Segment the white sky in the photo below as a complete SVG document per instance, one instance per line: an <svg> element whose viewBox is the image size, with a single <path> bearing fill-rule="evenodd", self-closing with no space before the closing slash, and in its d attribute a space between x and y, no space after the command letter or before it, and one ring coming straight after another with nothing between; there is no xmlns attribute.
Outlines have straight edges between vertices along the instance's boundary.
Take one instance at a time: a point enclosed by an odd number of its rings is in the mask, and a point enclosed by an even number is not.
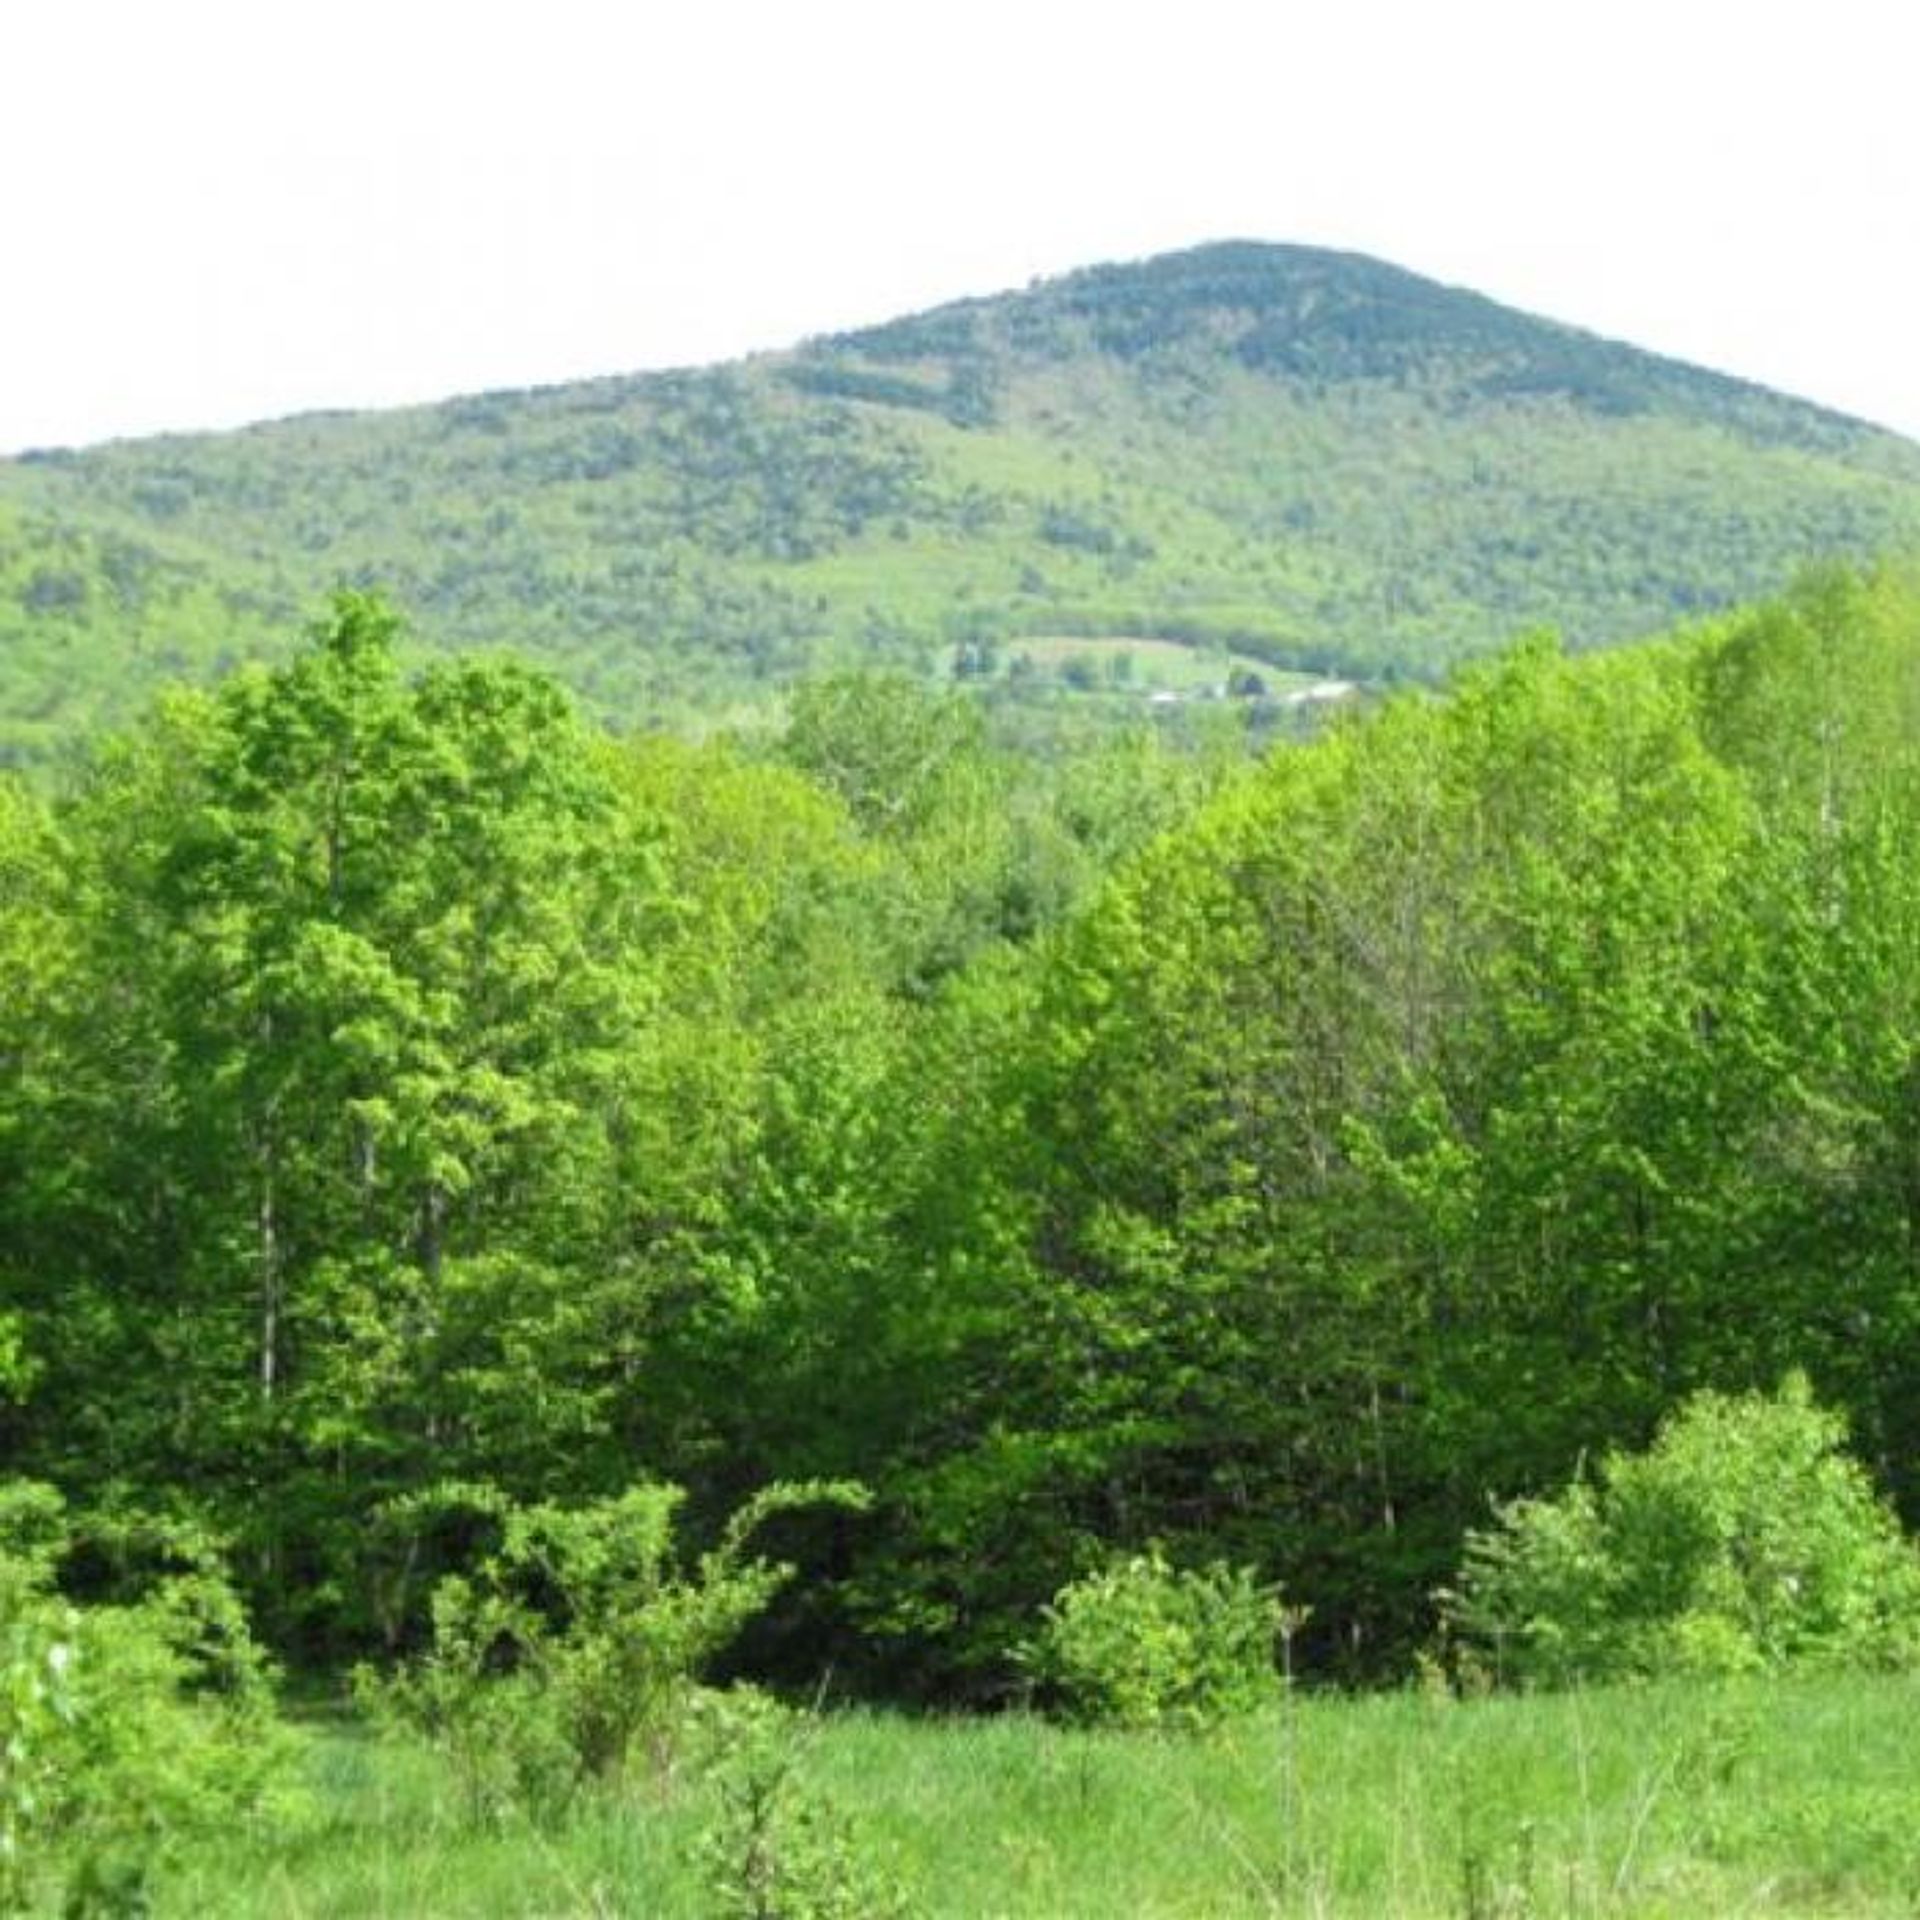
<svg viewBox="0 0 1920 1920"><path fill-rule="evenodd" d="M784 0L540 0L540 5L383 0L0 0L0 451L718 359L1083 265L1226 237L1294 240L1366 251L1527 308L1775 385L1920 436L1920 26L1897 0L1604 0L1186 0L1129 11L1122 0Z"/></svg>

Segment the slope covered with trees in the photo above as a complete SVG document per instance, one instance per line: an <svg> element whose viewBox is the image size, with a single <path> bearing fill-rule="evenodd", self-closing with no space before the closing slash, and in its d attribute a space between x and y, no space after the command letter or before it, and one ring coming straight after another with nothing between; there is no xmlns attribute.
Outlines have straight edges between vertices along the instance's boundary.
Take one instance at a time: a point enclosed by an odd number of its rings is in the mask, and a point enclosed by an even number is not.
<svg viewBox="0 0 1920 1920"><path fill-rule="evenodd" d="M538 672L505 660L450 660L408 673L383 605L349 595L287 665L168 697L59 795L0 785L0 1445L95 1514L156 1516L226 1540L261 1625L282 1649L314 1657L416 1644L434 1579L493 1552L502 1505L611 1500L642 1479L684 1485L694 1538L769 1480L865 1484L870 1504L782 1515L777 1546L804 1571L747 1655L764 1671L836 1669L890 1691L998 1698L1047 1597L1121 1553L1250 1566L1314 1608L1300 1657L1345 1670L1400 1671L1493 1496L1551 1493L1587 1454L1641 1445L1690 1393L1771 1388L1792 1368L1849 1417L1858 1458L1915 1514L1920 1216L1920 590L1900 574L1828 571L1777 601L1661 644L1577 660L1536 641L1248 767L1172 757L1139 736L1050 771L1000 754L965 699L874 676L815 684L766 747L606 739Z"/></svg>
<svg viewBox="0 0 1920 1920"><path fill-rule="evenodd" d="M1525 316L1362 257L1235 243L1072 276L728 366L473 397L404 412L308 417L233 433L45 453L0 465L0 752L40 756L102 715L127 718L154 683L254 656L332 586L382 586L411 608L424 648L515 647L557 672L598 715L646 723L761 709L805 670L862 663L1033 686L1020 643L1080 634L1228 646L1273 665L1368 679L1426 675L1544 623L1584 648L1778 588L1805 559L1886 552L1920 537L1920 452L1896 437L1754 387Z"/></svg>

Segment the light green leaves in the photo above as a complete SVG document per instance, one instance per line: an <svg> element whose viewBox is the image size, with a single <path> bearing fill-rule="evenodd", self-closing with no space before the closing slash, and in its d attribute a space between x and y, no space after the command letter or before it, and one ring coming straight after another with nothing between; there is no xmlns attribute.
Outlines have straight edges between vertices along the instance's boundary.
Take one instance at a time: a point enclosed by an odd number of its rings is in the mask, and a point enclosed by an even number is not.
<svg viewBox="0 0 1920 1920"><path fill-rule="evenodd" d="M1501 1508L1496 1526L1470 1534L1457 1592L1446 1597L1448 1621L1475 1661L1498 1677L1555 1684L1677 1671L1771 1671L1800 1663L1904 1667L1920 1663L1920 1558L1858 1464L1844 1453L1845 1421L1815 1405L1804 1376L1791 1376L1776 1396L1700 1393L1677 1410L1644 1453L1609 1452L1591 1479L1577 1479L1557 1496L1516 1501Z"/></svg>

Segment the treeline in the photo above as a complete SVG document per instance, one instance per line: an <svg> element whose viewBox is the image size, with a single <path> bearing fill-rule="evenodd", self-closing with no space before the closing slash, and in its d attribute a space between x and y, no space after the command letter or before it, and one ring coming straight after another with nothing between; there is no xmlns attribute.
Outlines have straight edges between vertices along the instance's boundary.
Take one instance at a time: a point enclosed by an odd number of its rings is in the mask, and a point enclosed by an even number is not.
<svg viewBox="0 0 1920 1920"><path fill-rule="evenodd" d="M1303 1654L1339 1671L1391 1672L1433 1629L1433 1595L1493 1497L1558 1487L1584 1452L1642 1442L1688 1392L1766 1386L1801 1367L1911 1514L1920 1501L1920 589L1903 577L1830 572L1778 603L1661 645L1573 663L1544 641L1245 769L1122 738L1045 771L994 751L971 704L870 675L804 687L775 748L601 737L544 677L497 659L401 672L389 612L348 595L293 664L166 700L54 799L0 785L0 1435L10 1463L106 1516L153 1515L220 1533L272 1639L302 1659L414 1645L434 1580L488 1552L499 1503L586 1500L650 1479L685 1485L696 1532L770 1480L862 1480L870 1508L785 1516L780 1547L808 1573L747 1654L764 1671L835 1671L892 1693L993 1699L1048 1596L1118 1552L1249 1565L1313 1608Z"/></svg>

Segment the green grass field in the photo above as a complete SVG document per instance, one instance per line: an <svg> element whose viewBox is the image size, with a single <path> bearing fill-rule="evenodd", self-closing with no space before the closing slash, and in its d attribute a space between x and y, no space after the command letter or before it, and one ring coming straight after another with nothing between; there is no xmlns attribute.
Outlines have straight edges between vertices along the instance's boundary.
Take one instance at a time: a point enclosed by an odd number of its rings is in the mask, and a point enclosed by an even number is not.
<svg viewBox="0 0 1920 1920"><path fill-rule="evenodd" d="M1040 671L1056 675L1070 660L1085 660L1104 684L1113 684L1114 662L1125 662L1121 685L1142 692L1155 689L1184 692L1224 686L1235 669L1257 675L1272 694L1314 685L1317 676L1292 672L1247 655L1144 636L1102 636L1044 635L1011 639L1002 648L1008 662L1024 656Z"/></svg>
<svg viewBox="0 0 1920 1920"><path fill-rule="evenodd" d="M1463 1702L1414 1696L1304 1697L1275 1715L1194 1740L1071 1731L1020 1717L935 1723L863 1714L832 1715L795 1758L805 1792L907 1895L907 1912L945 1916L1199 1916L1203 1915L1536 1916L1910 1915L1920 1910L1920 1682L1831 1678ZM649 1780L554 1827L476 1831L460 1822L449 1780L434 1757L335 1722L307 1729L305 1810L271 1842L235 1836L176 1858L158 1888L158 1913L212 1916L689 1916L749 1910L717 1904L698 1862L700 1839L716 1825L716 1790L689 1772Z"/></svg>

